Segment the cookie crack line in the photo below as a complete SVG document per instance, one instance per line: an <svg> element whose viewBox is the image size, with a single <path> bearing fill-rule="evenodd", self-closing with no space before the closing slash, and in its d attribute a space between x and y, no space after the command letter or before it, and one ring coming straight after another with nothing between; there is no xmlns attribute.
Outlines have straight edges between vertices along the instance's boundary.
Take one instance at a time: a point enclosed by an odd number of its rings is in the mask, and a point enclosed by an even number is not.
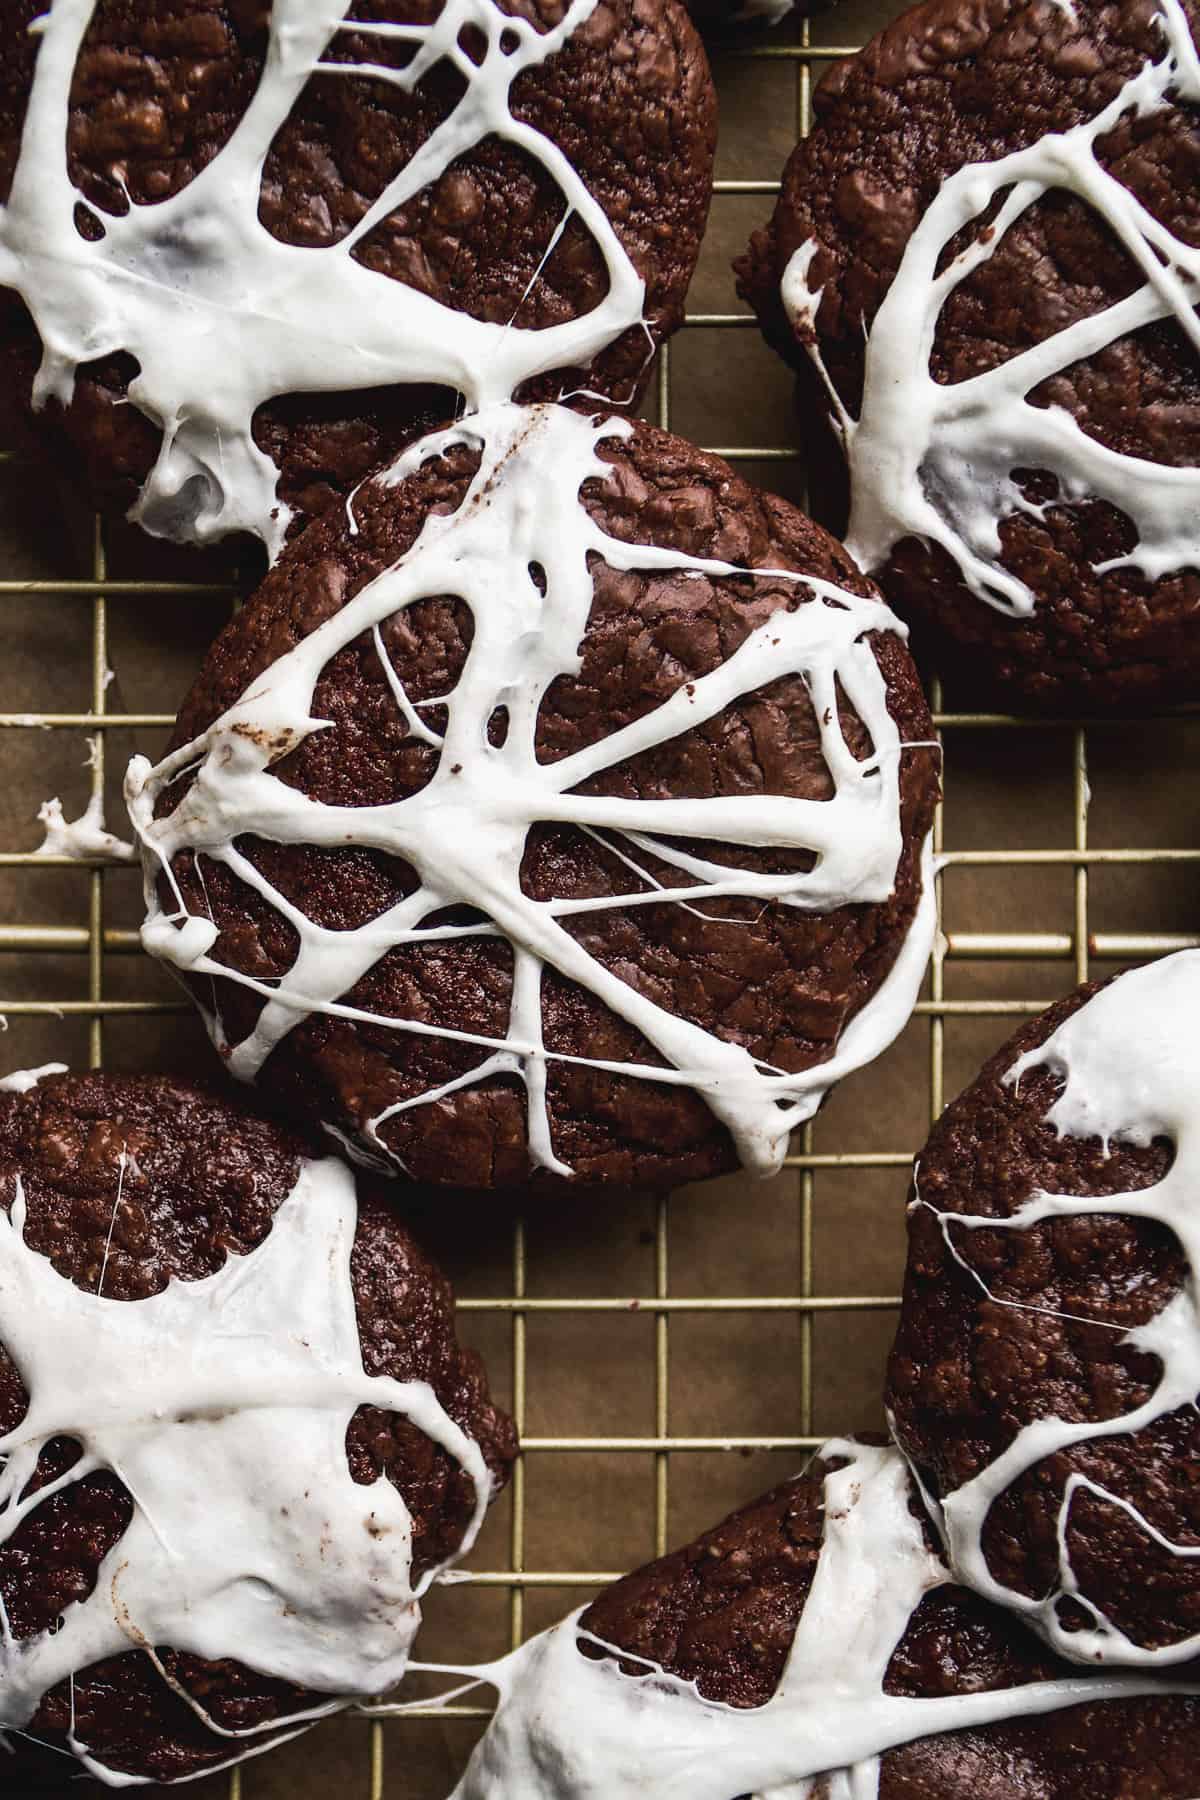
<svg viewBox="0 0 1200 1800"><path fill-rule="evenodd" d="M1145 1403L1117 1418L1072 1422L1051 1417L1021 1425L1010 1445L973 1477L939 1499L923 1490L931 1514L941 1529L955 1575L978 1593L1020 1615L1060 1654L1076 1661L1159 1667L1190 1661L1200 1654L1200 1633L1156 1648L1137 1642L1111 1620L1085 1590L1071 1563L1071 1512L1082 1493L1122 1511L1155 1547L1179 1558L1200 1559L1200 1543L1171 1542L1129 1499L1075 1470L1066 1476L1056 1518L1057 1580L1047 1593L1036 1598L1005 1585L991 1571L982 1541L986 1520L996 1499L1038 1464L1087 1444L1146 1429L1180 1409L1195 1409L1200 1391L1200 1229L1195 1198L1200 1182L1200 1116L1197 1111L1198 1048L1195 1023L1200 1002L1200 953L1189 950L1118 977L1070 1016L1042 1045L1019 1056L1004 1080L1014 1088L1029 1069L1048 1068L1065 1084L1044 1118L1061 1136L1147 1146L1158 1137L1170 1140L1176 1154L1166 1175L1151 1187L1097 1197L1036 1192L1006 1218L938 1210L919 1198L914 1203L933 1211L952 1256L991 1298L985 1283L950 1237L950 1230L1021 1232L1054 1219L1113 1214L1164 1225L1180 1243L1187 1272L1181 1289L1150 1321L1121 1333L1120 1343L1159 1361L1161 1373ZM1068 1630L1059 1615L1064 1599L1083 1612L1091 1624Z"/></svg>
<svg viewBox="0 0 1200 1800"><path fill-rule="evenodd" d="M90 1596L67 1606L52 1628L17 1639L0 1597L0 1750L6 1734L24 1735L49 1691L101 1660L139 1649L216 1739L230 1741L227 1766L269 1748L318 1718L394 1686L405 1670L427 1587L445 1571L445 1562L412 1579L413 1520L400 1493L385 1476L367 1486L353 1481L345 1437L357 1408L370 1405L412 1422L468 1474L476 1499L461 1549L473 1544L493 1488L479 1445L450 1418L428 1382L368 1375L364 1370L350 1269L358 1213L354 1177L340 1158L305 1161L264 1242L247 1254L230 1253L220 1271L133 1302L81 1291L27 1242L25 1192L19 1176L10 1214L0 1211L0 1337L30 1397L26 1415L0 1442L0 1547L46 1502L101 1470L116 1476L132 1498L132 1521L101 1564ZM165 1668L155 1646L217 1662L231 1655L257 1672L314 1691L311 1706L246 1729L225 1728ZM31 1490L41 1452L58 1436L77 1440L82 1454L60 1478ZM75 1735L73 1691L69 1749L86 1770L112 1787L138 1780L108 1767ZM22 1093L57 1066L7 1077L3 1087Z"/></svg>
<svg viewBox="0 0 1200 1800"><path fill-rule="evenodd" d="M345 18L348 0L273 0L261 82L228 141L186 187L164 201L130 205L121 217L98 213L70 179L67 158L71 84L97 0L56 0L33 28L41 38L11 196L0 212L0 284L19 292L41 337L43 353L33 390L34 405L70 404L80 364L123 351L139 364L127 398L163 432L161 450L130 515L149 531L202 543L242 530L260 537L273 559L283 546L292 513L277 493L278 469L252 438L256 408L279 395L357 390L393 384L429 384L456 389L472 409L509 397L530 379L558 368L585 367L628 328L644 325L645 286L602 208L559 146L511 111L512 83L553 56L593 14L599 0L571 0L559 24L544 32L486 0L448 0L433 24L410 26ZM525 152L558 185L566 209L597 243L609 281L606 296L584 315L540 328L480 321L364 265L353 255L371 231L490 135ZM465 84L458 102L345 237L327 248L292 246L274 237L258 217L263 168L273 141L309 80L370 79L410 93L438 62L450 63ZM412 46L406 68L322 60L339 33L350 31ZM81 206L99 237L84 238L75 222ZM483 47L478 64L462 47L463 39Z"/></svg>
<svg viewBox="0 0 1200 1800"><path fill-rule="evenodd" d="M912 1508L909 1470L897 1449L835 1438L824 1446L816 1460L836 1465L824 1477L824 1529L817 1564L776 1693L763 1706L740 1708L707 1699L691 1684L652 1661L600 1640L581 1626L583 1608L498 1662L484 1666L412 1665L496 1688L498 1709L451 1800L728 1800L733 1793L793 1800L873 1800L879 1791L880 1757L888 1750L920 1737L1046 1714L1083 1703L1199 1690L1141 1675L1070 1675L1014 1687L938 1697L910 1697L884 1691L889 1664L922 1598L953 1579L943 1560L929 1548L921 1521ZM407 1710L386 1704L365 1709L379 1717Z"/></svg>
<svg viewBox="0 0 1200 1800"><path fill-rule="evenodd" d="M1112 450L1087 434L1065 407L1035 404L1028 396L1044 382L1145 326L1169 319L1200 352L1200 249L1173 236L1097 159L1096 144L1124 118L1149 119L1177 102L1200 105L1200 62L1180 0L1158 0L1157 19L1166 45L1161 60L1146 63L1094 118L989 163L968 164L946 180L909 238L894 278L866 334L862 401L857 419L843 402L821 358L816 323L824 289L812 283L822 246L810 238L790 258L780 286L784 310L824 382L849 469L852 501L847 547L866 569L878 569L906 536L939 546L955 561L966 588L979 600L1010 617L1030 616L1038 601L1033 589L1002 566L1001 523L1016 513L1042 519L1052 506L1099 500L1115 507L1134 524L1138 540L1129 552L1095 565L1096 575L1129 568L1153 581L1200 562L1200 469L1163 465ZM954 290L994 254L1013 225L1046 193L1071 192L1102 219L1145 279L1131 295L1073 323L982 373L945 385L934 378L931 362L939 314ZM1015 474L1020 470L1050 470L1058 484L1057 498L1038 504L1025 495ZM939 272L946 246L998 201L996 216Z"/></svg>
<svg viewBox="0 0 1200 1800"><path fill-rule="evenodd" d="M870 634L905 630L884 603L789 569L748 568L610 536L589 518L581 489L613 474L598 445L633 435L627 421L505 403L422 440L376 480L387 488L458 445L478 450L480 465L455 511L428 516L413 547L259 677L209 729L156 766L136 757L128 770L125 795L146 868L144 947L187 975L221 976L264 999L253 1030L232 1044L215 1005L204 1012L210 1033L235 1076L252 1081L287 1034L313 1013L477 1045L489 1054L467 1074L383 1110L365 1127L366 1151L392 1168L398 1161L378 1134L389 1118L500 1074L516 1075L526 1086L529 1152L534 1166L570 1176L551 1143L546 1067L555 1060L697 1090L730 1134L743 1164L765 1176L781 1166L791 1130L811 1116L835 1079L877 1056L910 1016L932 941L935 911L928 844L918 914L883 984L851 1021L831 1059L794 1074L759 1062L744 1048L671 1013L609 971L565 926L586 911L742 897L811 912L889 899L903 852L899 771L904 750ZM416 601L445 593L462 598L474 618L472 643L455 689L437 700L447 715L436 770L425 788L391 805L327 806L279 780L272 767L323 725L310 714L320 672L341 649ZM592 558L623 572L684 571L699 577L747 577L789 589L788 599L718 667L681 687L640 719L551 764L536 757L538 709L555 679L577 673L593 597ZM588 780L711 719L741 697L793 672L808 684L834 796L822 801L767 795L645 800L579 793ZM389 949L484 932L503 935L514 951L508 1032L498 1039L369 1012L342 999ZM325 847L364 845L405 861L417 873L417 890L357 930L322 929L275 887L236 845L242 836ZM260 981L213 956L219 932L212 919L189 913L172 868L182 851L220 861L296 930L298 953L282 978ZM648 854L678 873L678 884L604 898L532 900L521 888L521 864L529 828L546 821L614 835L634 868ZM661 1065L562 1055L544 1045L541 987L544 969L576 983L640 1033L663 1060ZM816 862L804 872L757 873L685 850L676 839L812 851ZM871 737L870 755L856 759L839 717L839 688ZM485 926L428 925L429 915L464 904L487 916ZM186 793L163 817L154 816L165 790L190 775ZM503 744L490 743L487 724L501 706L509 719ZM175 896L171 911L159 902L160 877Z"/></svg>

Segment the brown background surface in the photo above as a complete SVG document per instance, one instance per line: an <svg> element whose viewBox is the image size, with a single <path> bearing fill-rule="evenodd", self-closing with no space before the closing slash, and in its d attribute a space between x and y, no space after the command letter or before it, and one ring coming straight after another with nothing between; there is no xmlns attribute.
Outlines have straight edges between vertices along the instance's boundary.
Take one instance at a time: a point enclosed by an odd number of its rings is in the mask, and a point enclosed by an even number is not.
<svg viewBox="0 0 1200 1800"><path fill-rule="evenodd" d="M907 1159L921 1144L940 1088L951 1097L1024 1012L1071 988L1081 967L1107 973L1135 954L1180 943L1197 927L1200 720L1096 722L1085 738L1068 725L947 724L942 994L917 1014L888 1055L836 1091L796 1154L817 1158L764 1185L735 1177L690 1190L662 1208L638 1193L532 1214L519 1227L505 1204L438 1195L417 1206L416 1228L447 1266L467 1307L463 1332L487 1354L498 1395L520 1409L527 1448L520 1485L498 1504L470 1564L474 1580L433 1594L419 1651L428 1659L493 1656L584 1600L599 1580L680 1541L797 1468L805 1452L796 1440L879 1424L879 1380L893 1312L853 1302L898 1291ZM0 1069L90 1058L96 1016L104 1061L115 1068L208 1069L209 1045L165 975L119 938L101 958L88 954L89 921L130 934L141 918L135 873L12 864L40 841L37 805L55 793L74 817L88 798L86 727L18 724L13 715L86 713L92 703L94 597L19 591L17 584L92 574L91 523L40 467L0 464L0 990ZM772 204L768 192L800 127L807 62L794 55L802 28L791 24L755 41L761 54L715 53L723 129L718 164L719 190L690 310L700 315L740 313L728 264ZM410 1719L373 1727L345 1717L241 1771L240 1800L442 1800L479 1728L477 1721ZM752 479L802 499L803 467L791 458L791 381L751 328L693 324L670 348L669 424L702 444L778 452L738 460ZM109 713L170 714L229 607L228 596L108 593ZM852 46L895 8L850 0L811 25L814 47ZM165 727L106 728L109 821L120 829L119 776L134 748L157 753ZM145 556L118 530L108 534L108 579L144 574ZM182 558L161 570L187 580L229 580L227 565ZM178 1010L152 1013L88 1012L89 982L106 1002L155 1001ZM190 1786L194 1800L227 1800L229 1776ZM520 1230L527 1309L498 1304L517 1294ZM1083 751L1091 793L1082 835ZM819 1302L810 1312L789 1303L809 1290ZM49 931L67 932L65 947L45 948ZM1052 854L1035 864L1011 860L1033 850ZM977 933L1001 939L982 957ZM656 1291L678 1306L656 1314Z"/></svg>

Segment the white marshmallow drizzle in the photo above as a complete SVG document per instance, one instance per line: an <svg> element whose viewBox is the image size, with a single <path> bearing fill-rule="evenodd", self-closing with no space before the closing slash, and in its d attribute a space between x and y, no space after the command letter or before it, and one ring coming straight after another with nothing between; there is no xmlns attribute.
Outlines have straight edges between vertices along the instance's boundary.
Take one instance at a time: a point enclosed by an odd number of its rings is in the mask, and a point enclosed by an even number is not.
<svg viewBox="0 0 1200 1800"><path fill-rule="evenodd" d="M566 920L593 911L744 896L812 912L889 898L903 849L899 792L901 742L867 633L904 630L883 604L787 569L749 572L803 598L794 611L785 601L720 667L684 686L641 719L552 764L536 759L538 707L557 676L576 673L593 597L592 557L623 571L686 571L718 577L747 573L729 564L608 537L589 517L580 494L585 481L612 477L597 447L632 431L624 420L590 420L563 408L504 405L421 441L379 480L392 485L456 444L477 446L481 465L456 511L428 516L413 547L269 669L209 730L152 769L143 757L131 762L125 794L146 865L145 948L186 972L231 978L266 1000L252 1033L232 1044L216 1011L207 1026L235 1076L251 1081L286 1034L313 1012L478 1044L484 1058L464 1076L384 1110L365 1127L366 1152L396 1164L378 1130L392 1115L500 1074L516 1074L527 1088L529 1152L536 1166L571 1174L553 1150L548 1110L540 994L545 967L592 993L647 1038L666 1066L571 1058L589 1066L695 1088L730 1132L745 1165L765 1175L779 1168L791 1129L811 1115L834 1080L880 1053L910 1015L930 948L935 911L927 852L920 911L887 978L848 1026L829 1061L795 1074L760 1064L743 1048L668 1012L609 971L565 928ZM824 802L768 795L646 801L580 795L579 783L716 716L742 696L794 671L808 683L835 795ZM349 808L322 804L278 780L270 765L322 725L310 715L317 678L336 652L369 630L409 730L440 752L428 786L395 804ZM376 1016L341 998L392 946L498 934L513 946L510 1028L501 1040L474 1036L411 1019ZM321 929L280 893L235 845L244 833L283 843L368 846L401 858L417 872L417 892L355 931ZM276 983L238 973L210 955L218 928L207 918L159 906L156 879L186 849L223 863L295 927L300 945L289 972ZM448 721L440 740L408 700L381 643L379 624L416 600L441 594L459 595L473 613L474 634L462 674L444 704ZM520 869L528 831L542 820L615 835L622 860L640 874L646 855L679 870L679 884L667 888L646 874L640 893L538 903L521 890ZM816 865L806 873L757 874L674 846L682 838L815 851ZM868 760L855 759L838 718L837 683L872 737ZM428 915L464 903L487 915L481 926L426 925ZM189 770L195 779L171 812L153 817L161 792ZM501 706L509 718L503 745L488 742L488 722Z"/></svg>
<svg viewBox="0 0 1200 1800"><path fill-rule="evenodd" d="M47 1500L98 1470L113 1472L134 1501L131 1524L103 1561L89 1598L66 1607L55 1629L16 1640L0 1599L0 1732L23 1733L48 1691L101 1659L141 1648L165 1675L156 1646L215 1660L231 1656L259 1672L330 1696L303 1712L244 1731L223 1728L174 1680L169 1683L238 1762L355 1697L380 1693L401 1678L420 1617L420 1599L440 1568L412 1580L412 1520L403 1498L385 1477L363 1486L351 1477L344 1440L354 1412L366 1404L410 1419L470 1474L477 1500L462 1549L475 1538L492 1486L479 1446L448 1417L429 1384L365 1374L349 1267L358 1213L353 1175L334 1157L306 1163L263 1244L200 1281L173 1281L159 1294L132 1302L82 1292L25 1240L25 1194L18 1178L10 1216L0 1212L0 1336L31 1397L26 1417L0 1441L0 1544ZM83 1453L62 1477L30 1494L26 1489L44 1447L58 1435L77 1440ZM71 1732L72 1750L85 1767L112 1786L139 1785L136 1779L104 1767ZM53 1067L8 1078L11 1091L24 1092Z"/></svg>
<svg viewBox="0 0 1200 1800"><path fill-rule="evenodd" d="M427 27L344 19L349 0L272 0L268 49L258 89L227 143L191 182L173 197L112 216L95 211L68 176L69 89L96 0L53 0L44 19L18 164L8 204L0 210L0 284L21 293L43 341L33 403L71 402L78 365L123 350L140 364L128 400L163 430L162 450L130 516L160 535L205 543L240 529L259 535L273 557L281 548L291 514L276 494L277 468L252 440L251 421L259 405L284 394L355 390L395 383L430 383L457 389L473 409L508 397L533 375L584 365L627 329L641 324L645 287L603 211L564 154L538 130L512 117L509 94L516 78L548 60L593 13L598 0L571 0L560 23L545 33L487 0L449 0ZM491 134L517 146L549 173L563 194L564 220L574 214L600 248L610 285L604 299L584 316L539 329L479 321L356 261L353 253L374 229ZM457 104L347 235L328 248L298 247L275 239L257 215L263 167L274 138L309 80L366 78L409 92L443 59L466 84ZM322 60L340 33L347 32L414 47L406 69ZM477 66L458 41L469 30L486 48ZM80 205L103 235L89 241L74 223Z"/></svg>
<svg viewBox="0 0 1200 1800"><path fill-rule="evenodd" d="M76 861L137 862L137 848L109 831L106 824L103 792L98 790L92 793L82 813L73 820L67 820L61 800L56 795L42 805L37 816L44 832L43 841L33 853L37 856L64 856ZM94 771L100 766L101 746L98 735L87 738L88 752L84 767Z"/></svg>
<svg viewBox="0 0 1200 1800"><path fill-rule="evenodd" d="M23 1094L32 1090L44 1078L50 1075L68 1072L65 1064L49 1063L40 1067L16 1070L0 1079L0 1092Z"/></svg>
<svg viewBox="0 0 1200 1800"><path fill-rule="evenodd" d="M43 841L34 852L35 856L55 857L64 856L80 862L137 862L137 852L135 847L108 830L105 819L103 795L95 792L89 799L83 812L75 820L67 820L61 801L57 796L44 803L38 811L38 820L44 831Z"/></svg>
<svg viewBox="0 0 1200 1800"><path fill-rule="evenodd" d="M1188 950L1121 976L1074 1013L1040 1046L1017 1059L1005 1080L1015 1085L1030 1068L1050 1068L1064 1077L1064 1089L1045 1117L1060 1135L1145 1146L1158 1137L1171 1139L1176 1155L1164 1180L1143 1190L1093 1197L1035 1193L1007 1219L938 1211L919 1199L912 1203L934 1210L950 1253L992 1299L980 1273L956 1249L952 1232L1020 1231L1055 1218L1116 1214L1156 1221L1171 1230L1182 1249L1188 1273L1183 1288L1155 1318L1121 1336L1121 1341L1161 1361L1157 1386L1144 1404L1126 1415L1093 1422L1068 1422L1051 1416L1023 1426L1006 1450L976 1476L929 1507L939 1521L956 1577L985 1596L1021 1614L1059 1654L1081 1661L1166 1666L1200 1655L1200 1633L1155 1650L1130 1639L1083 1590L1070 1562L1069 1537L1072 1505L1085 1490L1125 1512L1157 1548L1188 1559L1200 1558L1200 1543L1170 1543L1128 1499L1077 1473L1067 1477L1057 1515L1058 1577L1051 1591L1036 1599L1001 1584L989 1569L981 1538L995 1499L1038 1463L1075 1446L1145 1429L1175 1411L1195 1407L1200 1391L1200 1123L1197 1118L1200 1065L1200 953ZM1091 1627L1066 1631L1056 1609L1064 1596L1091 1617Z"/></svg>
<svg viewBox="0 0 1200 1800"><path fill-rule="evenodd" d="M867 332L862 403L856 419L839 397L821 359L815 323L823 292L809 280L819 245L810 239L793 254L782 280L783 306L825 382L851 476L852 512L846 544L866 569L879 568L899 540L912 536L940 546L953 558L970 593L997 610L1018 618L1032 613L1038 595L1001 565L1000 522L1018 512L1042 518L1049 509L1026 498L1013 476L1014 469L1048 469L1058 480L1058 504L1102 499L1119 509L1137 528L1133 550L1096 566L1097 574L1128 567L1153 580L1200 564L1200 469L1161 465L1109 449L1087 434L1064 407L1033 404L1028 397L1041 383L1154 321L1173 320L1200 352L1200 323L1195 310L1200 278L1200 250L1176 238L1097 160L1096 146L1127 114L1145 119L1179 102L1200 103L1200 63L1180 0L1158 0L1165 54L1142 68L1093 119L989 163L966 165L945 181L908 240L895 277ZM1131 295L1065 327L985 372L946 385L935 380L930 363L940 311L956 288L995 252L1010 229L1042 196L1055 190L1073 193L1099 216L1146 280ZM938 264L948 244L999 199L997 214L941 271ZM1069 37L1073 27L1069 13L1061 29Z"/></svg>
<svg viewBox="0 0 1200 1800"><path fill-rule="evenodd" d="M1072 1676L1008 1689L937 1698L912 1698L884 1693L885 1672L922 1596L952 1579L940 1558L930 1553L909 1503L912 1490L905 1463L897 1450L832 1439L819 1454L823 1460L849 1459L824 1478L824 1542L779 1686L767 1704L741 1709L705 1699L693 1685L580 1629L581 1609L495 1664L459 1671L498 1690L499 1707L452 1800L724 1800L750 1792L765 1800L874 1800L883 1752L918 1737L1052 1712L1079 1703L1174 1691L1143 1677ZM608 1653L595 1660L580 1653L581 1641ZM626 1675L617 1661L644 1665L645 1674Z"/></svg>

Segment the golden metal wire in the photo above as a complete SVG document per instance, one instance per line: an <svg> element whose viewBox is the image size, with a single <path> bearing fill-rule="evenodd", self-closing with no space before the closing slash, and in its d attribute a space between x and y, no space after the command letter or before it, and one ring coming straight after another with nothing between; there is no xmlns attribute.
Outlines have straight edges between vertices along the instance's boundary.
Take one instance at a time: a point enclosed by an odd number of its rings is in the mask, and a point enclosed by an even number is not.
<svg viewBox="0 0 1200 1800"><path fill-rule="evenodd" d="M461 1312L509 1318L512 1404L523 1447L512 1480L508 1568L468 1570L463 1581L509 1594L508 1634L515 1647L525 1634L525 1595L531 1590L599 1587L616 1578L617 1571L529 1568L526 1549L527 1490L545 1455L634 1452L654 1458L653 1553L667 1549L672 1457L720 1451L805 1450L814 1446L814 1321L823 1316L888 1312L898 1304L895 1294L814 1294L813 1187L821 1170L905 1170L916 1146L888 1150L815 1152L809 1127L787 1161L799 1176L800 1238L793 1293L686 1296L670 1292L670 1201L656 1203L652 1295L528 1295L525 1220L514 1220L511 1248L511 1295L461 1298ZM941 806L935 824L940 904L945 870L968 867L1068 869L1073 883L1072 931L953 931L943 915L926 997L916 1009L928 1022L929 1117L936 1120L945 1100L945 1023L952 1018L1024 1016L1041 1011L1045 998L953 998L946 993L947 964L1049 961L1069 966L1075 979L1086 979L1093 962L1121 963L1200 946L1200 936L1175 932L1092 932L1089 923L1089 882L1097 867L1173 866L1200 862L1200 848L1091 847L1088 837L1088 734L1137 730L1139 721L1039 719L1035 728L1069 740L1073 787L1073 842L1060 850L1003 845L945 850ZM529 1318L549 1314L638 1314L654 1318L653 1432L648 1435L525 1435ZM671 1321L686 1314L794 1315L799 1341L800 1402L790 1430L769 1434L701 1437L671 1431ZM97 739L91 777L93 793L104 789L106 736L115 729L159 734L173 723L171 714L108 711L107 600L119 596L237 598L234 588L212 583L117 581L108 579L100 521L94 523L91 575L85 579L0 580L0 599L38 596L91 600L91 696L83 712L0 713L0 732L39 729L86 731ZM81 955L88 962L84 997L59 1002L0 996L0 1015L87 1019L89 1062L101 1066L108 1020L188 1011L186 1002L108 998L104 986L104 957L141 954L136 932L105 924L105 883L131 875L94 867L82 872L88 891L87 925L65 926L26 921L0 922L0 952ZM813 73L857 48L812 45L804 23L792 43L754 44L734 54L764 63L791 62L796 70L796 124L801 136L810 128ZM1030 729L1030 721L1006 713L946 711L936 684L931 698L938 733L1017 733ZM382 1800L387 1782L386 1742L402 1726L369 1724L368 1800ZM732 462L792 463L798 453L786 448L737 444L712 447ZM694 312L684 329L753 330L756 322L744 313ZM671 423L672 355L665 347L658 365L657 411L664 428ZM253 1800L259 1789L255 1763L229 1775L229 1800ZM718 180L717 195L771 195L776 179ZM0 869L80 865L23 851L2 851ZM438 1718L483 1718L486 1709L468 1705L442 1710Z"/></svg>

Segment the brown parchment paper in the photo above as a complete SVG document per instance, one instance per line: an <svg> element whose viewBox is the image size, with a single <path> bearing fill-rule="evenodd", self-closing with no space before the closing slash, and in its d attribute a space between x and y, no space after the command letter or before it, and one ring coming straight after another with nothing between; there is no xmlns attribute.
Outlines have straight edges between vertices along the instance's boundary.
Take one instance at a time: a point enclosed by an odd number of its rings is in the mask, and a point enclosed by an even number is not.
<svg viewBox="0 0 1200 1800"><path fill-rule="evenodd" d="M1197 865L1122 858L1090 865L953 864L943 878L944 1012L916 1015L892 1050L833 1094L811 1131L816 1156L890 1154L893 1166L792 1168L765 1185L734 1177L690 1190L670 1202L663 1230L653 1199L633 1192L530 1213L517 1267L512 1210L503 1202L416 1196L413 1221L468 1301L528 1298L627 1301L613 1310L467 1310L462 1332L488 1356L495 1391L511 1406L524 1333L524 1475L495 1508L469 1566L487 1580L432 1595L419 1651L430 1660L492 1657L586 1599L599 1575L618 1572L687 1537L799 1467L800 1448L676 1448L665 1458L636 1440L786 1440L880 1425L880 1374L895 1315L887 1308L739 1310L730 1299L814 1294L824 1301L898 1293L908 1156L920 1147L941 1091L951 1098L1018 1020L971 1007L1040 1005L1075 984L1075 924L1104 937L1197 930ZM108 1001L177 1000L177 990L129 941L141 917L139 879L132 871L0 865L0 1069L89 1058L91 1018L68 1010L95 989ZM944 840L947 851L1068 851L1081 840L1082 748L1071 728L972 724L947 729ZM382 1729L346 1716L261 1760L188 1788L197 1800L442 1800L480 1728L475 1720L402 1720ZM1144 852L1197 845L1199 721L1170 720L1094 726L1087 735L1090 848ZM671 346L670 426L704 445L787 450L794 442L790 378L752 330L694 326ZM108 712L172 714L229 607L227 597L111 593L107 601ZM93 599L88 595L25 593L0 591L0 715L87 713L93 702ZM719 178L748 185L776 179L797 133L803 94L797 61L715 52L722 106ZM95 572L92 521L41 466L0 464L0 582L86 578ZM0 725L0 852L30 851L40 840L36 808L54 794L74 817L90 791L84 728ZM211 1071L211 1053L198 1023L186 1012L105 1016L99 1046L109 1067ZM740 312L728 264L773 204L768 193L719 193L690 307L697 314ZM231 559L150 551L126 529L107 532L108 578L244 582ZM166 731L150 725L105 731L110 824L121 829L120 774L134 748L156 754ZM815 45L854 45L896 8L849 0L810 26ZM978 935L1050 934L1055 956L979 955ZM741 462L749 478L801 500L803 468L767 458ZM653 1307L657 1281L673 1297L726 1305L672 1312L661 1334ZM97 905L110 946L94 967L85 936ZM756 43L793 45L802 28L789 23ZM19 1011L30 1001L65 1007L63 1017ZM620 1447L571 1448L579 1440L619 1440ZM505 1583L515 1566L530 1577L524 1587ZM1113 957L1091 962L1096 973L1121 966Z"/></svg>

